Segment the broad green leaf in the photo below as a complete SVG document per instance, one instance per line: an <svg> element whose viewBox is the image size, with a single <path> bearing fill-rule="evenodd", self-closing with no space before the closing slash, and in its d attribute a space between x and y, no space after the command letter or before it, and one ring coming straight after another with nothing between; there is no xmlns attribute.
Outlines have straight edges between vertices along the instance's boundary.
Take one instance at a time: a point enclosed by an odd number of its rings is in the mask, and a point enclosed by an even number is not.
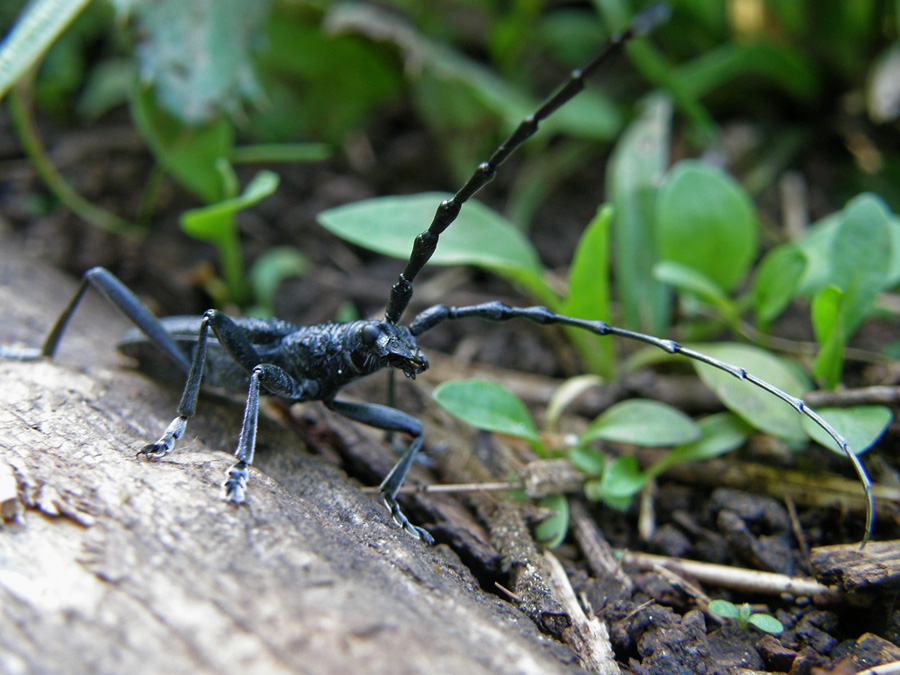
<svg viewBox="0 0 900 675"><path fill-rule="evenodd" d="M787 440L803 441L807 437L801 426L800 415L792 406L754 385L704 363L692 362L702 381L716 393L725 406L759 430ZM809 390L809 382L795 366L774 355L754 346L732 343L691 345L691 348L724 362L741 368L792 396L799 397Z"/></svg>
<svg viewBox="0 0 900 675"><path fill-rule="evenodd" d="M756 269L751 291L751 296L758 326L766 327L785 309L797 291L807 265L806 257L798 247L793 244L786 244L774 248L765 256Z"/></svg>
<svg viewBox="0 0 900 675"><path fill-rule="evenodd" d="M219 162L231 156L234 130L228 122L222 119L197 127L187 127L170 114L160 108L148 88L138 88L132 97L131 104L132 116L141 134L162 167L171 174L185 187L206 203L213 203L229 196L225 188L222 174L218 167Z"/></svg>
<svg viewBox="0 0 900 675"><path fill-rule="evenodd" d="M752 428L738 416L730 412L711 415L698 422L702 436L696 440L675 447L661 459L647 469L648 476L657 476L676 464L692 461L701 461L713 458L732 451L743 445L752 432Z"/></svg>
<svg viewBox="0 0 900 675"><path fill-rule="evenodd" d="M659 193L657 216L657 247L661 259L677 262L698 271L726 290L731 290L746 274L756 254L758 225L753 205L745 191L729 176L719 169L698 161L686 160L678 163L669 173Z"/></svg>
<svg viewBox="0 0 900 675"><path fill-rule="evenodd" d="M433 398L440 406L456 417L476 428L523 438L535 444L540 444L538 432L524 403L516 396L498 384L476 379L445 382L434 389Z"/></svg>
<svg viewBox="0 0 900 675"><path fill-rule="evenodd" d="M665 260L656 264L653 269L653 276L660 281L670 285L681 291L691 293L703 301L716 307L726 321L730 323L737 319L737 310L731 300L718 284L702 272L678 262Z"/></svg>
<svg viewBox="0 0 900 675"><path fill-rule="evenodd" d="M634 457L627 455L620 455L607 465L600 479L589 481L585 484L585 494L588 499L595 501L602 501L613 508L621 510L627 509L633 496L643 488L647 480L647 476L640 471L637 461Z"/></svg>
<svg viewBox="0 0 900 675"><path fill-rule="evenodd" d="M779 620L772 616L766 614L756 613L750 615L747 620L747 622L768 633L773 634L781 634L784 630L784 626Z"/></svg>
<svg viewBox="0 0 900 675"><path fill-rule="evenodd" d="M843 352L846 342L843 316L844 293L836 287L829 285L822 289L815 295L811 304L811 319L819 349L813 368L813 374L827 388L833 388L839 382L843 363Z"/></svg>
<svg viewBox="0 0 900 675"><path fill-rule="evenodd" d="M700 437L700 429L692 419L672 406L656 401L636 399L621 402L612 406L594 420L579 439L583 443L598 439L648 446L664 446L675 445L692 441Z"/></svg>
<svg viewBox="0 0 900 675"><path fill-rule="evenodd" d="M549 306L558 304L558 300L543 280L537 254L521 232L496 212L474 200L464 205L456 221L443 233L430 263L438 265L472 265L482 267L521 285L536 298ZM414 238L428 228L440 203L452 195L445 193L422 193L408 196L374 198L333 208L319 214L319 223L334 234L354 244L381 254L404 259L409 258Z"/></svg>
<svg viewBox="0 0 900 675"><path fill-rule="evenodd" d="M37 0L27 5L12 28L0 44L0 100L32 64L36 64L56 39L85 7L89 0Z"/></svg>
<svg viewBox="0 0 900 675"><path fill-rule="evenodd" d="M900 217L892 213L880 197L869 193L864 193L851 200L842 211L829 215L811 226L805 235L794 243L802 250L807 260L807 266L799 287L798 292L809 297L826 285L832 283L833 242L841 225L851 208L864 204L868 212L873 215L872 207L881 212L887 220L890 245L889 263L882 290L894 288L900 285Z"/></svg>
<svg viewBox="0 0 900 675"><path fill-rule="evenodd" d="M244 99L262 99L250 59L252 47L260 39L262 26L269 9L269 0L195 0L191 3L180 0L157 0L137 3L131 9L142 33L141 48L137 51L143 81L152 85L161 107L187 125L207 124L221 116L238 112Z"/></svg>
<svg viewBox="0 0 900 675"><path fill-rule="evenodd" d="M709 601L708 610L714 614L723 618L737 619L739 616L739 609L732 603L725 600L717 600Z"/></svg>
<svg viewBox="0 0 900 675"><path fill-rule="evenodd" d="M664 285L654 279L651 272L658 259L655 237L658 187L661 183L669 160L670 130L673 104L663 95L653 95L645 101L639 116L624 132L613 153L607 169L607 192L614 209L613 234L615 245L613 249L616 284L624 324L628 327L655 334L664 333L669 323L669 293Z"/></svg>
<svg viewBox="0 0 900 675"><path fill-rule="evenodd" d="M608 320L610 315L609 296L609 228L612 217L612 208L605 204L599 210L580 238L570 269L568 279L568 292L559 310L561 314L577 318L593 320ZM609 378L614 372L612 341L605 337L591 334L575 328L567 328L566 333L576 346L587 367L593 372Z"/></svg>
<svg viewBox="0 0 900 675"><path fill-rule="evenodd" d="M565 495L550 495L540 500L538 506L545 509L550 509L554 514L539 523L535 528L535 539L549 549L557 548L564 540L568 531L569 515L568 501Z"/></svg>
<svg viewBox="0 0 900 675"><path fill-rule="evenodd" d="M846 439L853 452L858 455L868 450L880 439L893 419L893 413L889 408L882 406L853 406L845 408L828 408L816 409L817 413ZM804 418L802 427L817 443L843 456L845 451L840 449L830 435L810 419Z"/></svg>

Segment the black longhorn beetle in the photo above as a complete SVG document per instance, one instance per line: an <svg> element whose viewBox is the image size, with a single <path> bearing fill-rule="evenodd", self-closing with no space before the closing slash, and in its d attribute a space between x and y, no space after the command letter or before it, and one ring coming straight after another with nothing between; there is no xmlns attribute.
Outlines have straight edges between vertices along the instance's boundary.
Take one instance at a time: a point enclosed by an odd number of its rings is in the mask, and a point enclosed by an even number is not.
<svg viewBox="0 0 900 675"><path fill-rule="evenodd" d="M413 440L378 488L394 520L409 533L432 544L430 533L410 523L398 506L396 496L423 441L423 428L417 419L397 409L383 405L343 401L336 398L343 386L385 368L399 370L411 379L428 368L429 362L418 346L416 338L445 321L468 318L501 321L523 319L542 325L554 324L574 326L599 335L615 335L649 344L673 354L678 353L729 373L780 398L823 428L847 454L862 482L868 502L864 544L871 532L873 519L873 497L866 472L842 435L799 399L739 368L670 341L593 321L558 315L543 307L512 307L497 301L462 307L437 305L420 312L408 326L398 324L411 299L414 280L435 251L441 233L453 223L465 202L492 180L499 166L538 129L538 124L581 91L587 78L633 37L645 34L668 17L668 7L660 2L635 17L628 29L610 39L597 55L580 68L573 70L564 84L523 121L451 198L441 202L428 229L416 237L408 262L392 289L383 319L301 326L277 319L230 318L214 308L197 317L156 318L126 286L104 268L95 267L84 274L77 291L55 323L39 349L0 348L1 358L28 360L53 357L68 322L89 286L99 291L187 376L175 418L157 441L142 448L138 454L154 460L169 454L195 411L201 383L235 390L242 385L249 388L235 456L238 461L226 472L225 499L238 505L245 500L249 467L254 456L260 390L289 402L317 400L333 411L359 423L390 432L402 432ZM211 342L208 333L211 328L217 340Z"/></svg>

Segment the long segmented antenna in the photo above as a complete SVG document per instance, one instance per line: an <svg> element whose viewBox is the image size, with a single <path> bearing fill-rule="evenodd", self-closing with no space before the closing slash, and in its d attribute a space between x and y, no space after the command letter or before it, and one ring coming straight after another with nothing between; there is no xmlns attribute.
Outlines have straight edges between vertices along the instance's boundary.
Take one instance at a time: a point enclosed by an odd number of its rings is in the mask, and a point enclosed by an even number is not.
<svg viewBox="0 0 900 675"><path fill-rule="evenodd" d="M494 178L499 167L516 149L536 132L540 123L584 89L586 79L631 39L646 34L669 18L670 8L661 1L634 17L630 26L623 32L611 38L595 56L583 66L572 71L567 81L533 113L524 119L516 129L473 174L454 196L440 204L428 229L416 237L410 257L405 268L392 288L384 319L391 324L397 324L411 301L413 282L435 251L441 234L455 221L463 205ZM676 342L612 326L600 321L590 321L554 314L544 307L514 308L498 302L459 308L440 305L427 309L416 317L410 325L411 334L418 336L445 320L470 317L499 321L521 318L543 324L559 324L575 326L600 335L613 335L646 343L673 354L680 354L718 369L750 383L789 404L799 413L808 417L830 436L849 459L863 486L867 504L866 525L861 547L866 545L872 532L874 521L874 499L870 481L863 466L845 438L802 400L787 393L741 368L685 347Z"/></svg>
<svg viewBox="0 0 900 675"><path fill-rule="evenodd" d="M498 147L487 161L481 163L472 176L453 197L440 203L430 227L416 237L410 257L405 268L392 288L385 315L385 321L397 324L412 298L412 285L418 274L434 253L440 236L457 217L463 204L494 178L498 168L516 149L536 132L539 124L585 88L585 80L632 38L646 34L669 17L670 9L665 3L656 3L635 17L626 30L611 38L595 56L583 66L572 71L568 79L556 92L546 99L536 111L524 119L513 133Z"/></svg>
<svg viewBox="0 0 900 675"><path fill-rule="evenodd" d="M679 354L721 370L739 379L750 383L789 404L798 412L805 415L823 429L834 440L850 461L863 486L867 505L865 533L860 548L865 546L870 537L874 522L874 499L870 482L865 469L845 438L801 399L786 392L739 367L683 346L673 340L660 338L611 325L599 320L580 319L554 313L544 307L512 307L498 301L478 305L459 307L436 305L425 310L416 316L409 326L410 332L417 337L446 320L477 318L493 321L505 321L513 319L523 319L542 325L558 324L579 328L601 336L611 335L645 343L671 354Z"/></svg>

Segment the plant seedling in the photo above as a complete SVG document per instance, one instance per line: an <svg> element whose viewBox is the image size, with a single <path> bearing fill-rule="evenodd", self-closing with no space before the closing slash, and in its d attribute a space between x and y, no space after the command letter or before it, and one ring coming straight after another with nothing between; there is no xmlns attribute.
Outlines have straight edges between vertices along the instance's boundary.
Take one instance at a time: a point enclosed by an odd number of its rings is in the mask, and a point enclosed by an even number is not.
<svg viewBox="0 0 900 675"><path fill-rule="evenodd" d="M783 624L773 616L762 613L751 613L750 605L746 602L739 606L727 600L718 599L710 602L708 606L710 612L723 618L736 620L739 627L745 631L752 625L767 633L775 635L782 633L784 629Z"/></svg>

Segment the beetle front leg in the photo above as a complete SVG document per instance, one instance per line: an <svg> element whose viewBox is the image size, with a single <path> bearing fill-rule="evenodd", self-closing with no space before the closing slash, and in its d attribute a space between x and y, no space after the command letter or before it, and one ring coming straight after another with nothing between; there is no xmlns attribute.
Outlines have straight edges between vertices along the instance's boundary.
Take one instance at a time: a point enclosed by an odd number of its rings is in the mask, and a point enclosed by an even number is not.
<svg viewBox="0 0 900 675"><path fill-rule="evenodd" d="M233 359L250 373L249 388L235 455L237 462L228 469L223 486L226 500L236 504L244 503L246 497L248 474L248 468L254 457L258 423L259 395L261 387L271 394L293 401L298 402L318 397L321 387L317 381L295 379L279 366L262 362L247 332L218 310L207 310L201 323L200 334L205 348L206 328L211 327L220 344ZM194 407L200 382L198 376L195 387L191 387L191 377L185 389L185 397L190 398ZM201 349L198 343L195 361ZM202 373L202 360L197 369Z"/></svg>

